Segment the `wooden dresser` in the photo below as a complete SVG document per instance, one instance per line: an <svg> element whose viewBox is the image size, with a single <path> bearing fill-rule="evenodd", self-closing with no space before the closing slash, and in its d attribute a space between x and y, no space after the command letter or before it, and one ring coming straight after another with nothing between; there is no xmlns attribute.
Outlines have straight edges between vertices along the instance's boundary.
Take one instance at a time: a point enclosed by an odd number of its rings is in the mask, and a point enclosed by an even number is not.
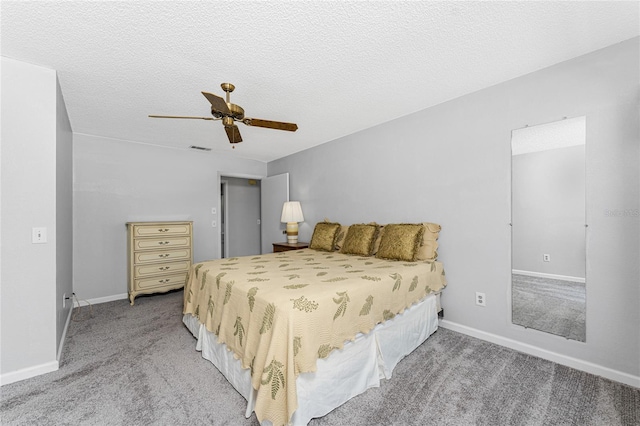
<svg viewBox="0 0 640 426"><path fill-rule="evenodd" d="M128 252L128 289L130 304L134 305L134 299L137 295L164 292L174 289L182 288L185 284L187 274L192 263L192 221L183 222L127 222Z"/></svg>

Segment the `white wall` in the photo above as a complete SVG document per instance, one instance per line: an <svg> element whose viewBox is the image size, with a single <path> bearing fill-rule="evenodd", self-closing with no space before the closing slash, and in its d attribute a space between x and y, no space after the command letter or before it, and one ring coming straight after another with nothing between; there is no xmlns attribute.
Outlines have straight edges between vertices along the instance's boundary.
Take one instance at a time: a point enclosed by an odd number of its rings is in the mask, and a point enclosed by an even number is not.
<svg viewBox="0 0 640 426"><path fill-rule="evenodd" d="M58 365L56 358L57 343L56 298L57 287L56 264L57 233L56 202L56 153L57 131L56 72L52 70L2 57L1 89L2 141L1 176L2 211L1 224L2 229L1 254L2 259L1 280L1 317L0 372L3 384L57 369ZM44 244L31 244L31 227L46 227L48 243Z"/></svg>
<svg viewBox="0 0 640 426"><path fill-rule="evenodd" d="M512 266L514 270L557 275L579 279L584 279L586 270L585 211L585 145L581 145L513 155L512 161ZM547 262L543 261L543 254L549 254L551 260Z"/></svg>
<svg viewBox="0 0 640 426"><path fill-rule="evenodd" d="M291 199L301 200L306 220L300 227L300 240L309 240L314 224L326 217L343 223L432 221L442 224L439 254L446 268L449 285L442 298L448 327L603 374L640 387L640 273L638 265L640 224L637 216L606 216L605 211L639 209L639 196L639 38L633 39L477 92L273 162L268 164L268 175L290 172ZM512 129L585 115L587 134L586 171L588 237L587 242L587 343L577 342L511 324L510 287L511 280L510 233L510 138ZM474 305L475 291L486 292L487 307Z"/></svg>
<svg viewBox="0 0 640 426"><path fill-rule="evenodd" d="M74 138L73 163L74 171L74 227L73 231L74 245L73 269L74 273L74 291L80 299L104 301L122 298L127 292L126 221L141 221L190 220L194 222L194 258L196 262L219 257L218 248L219 228L213 228L210 223L219 216L210 214L213 206L219 210L220 195L218 173L240 173L258 176L266 176L266 164L258 161L235 158L222 154L184 149L173 149L75 133Z"/></svg>

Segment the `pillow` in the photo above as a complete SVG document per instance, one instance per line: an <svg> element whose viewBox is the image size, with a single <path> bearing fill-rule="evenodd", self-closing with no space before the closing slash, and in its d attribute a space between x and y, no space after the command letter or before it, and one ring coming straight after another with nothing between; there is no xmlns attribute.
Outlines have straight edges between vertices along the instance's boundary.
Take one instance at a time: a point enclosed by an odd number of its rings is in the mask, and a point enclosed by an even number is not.
<svg viewBox="0 0 640 426"><path fill-rule="evenodd" d="M415 261L417 252L426 228L421 224L390 224L385 226L383 235L380 242L380 246L376 256L377 258L408 261Z"/></svg>
<svg viewBox="0 0 640 426"><path fill-rule="evenodd" d="M309 246L312 249L324 251L333 251L335 243L340 227L340 223L322 222L316 224Z"/></svg>
<svg viewBox="0 0 640 426"><path fill-rule="evenodd" d="M437 252L438 244L437 240L439 236L439 231L441 230L441 226L437 224L424 222L426 223L421 224L425 227L425 231L419 248L416 254L416 260L436 260L438 254Z"/></svg>
<svg viewBox="0 0 640 426"><path fill-rule="evenodd" d="M364 256L370 256L372 252L374 243L377 235L379 226L376 224L357 224L349 226L349 227L342 246L339 252L346 254L354 254Z"/></svg>
<svg viewBox="0 0 640 426"><path fill-rule="evenodd" d="M335 250L338 251L341 249L347 234L349 227L350 226L347 226L341 225L336 238L335 246Z"/></svg>
<svg viewBox="0 0 640 426"><path fill-rule="evenodd" d="M383 225L379 225L379 230L378 235L374 243L373 252L372 250L372 255L376 255L379 249L381 240L384 233L384 230L385 226Z"/></svg>

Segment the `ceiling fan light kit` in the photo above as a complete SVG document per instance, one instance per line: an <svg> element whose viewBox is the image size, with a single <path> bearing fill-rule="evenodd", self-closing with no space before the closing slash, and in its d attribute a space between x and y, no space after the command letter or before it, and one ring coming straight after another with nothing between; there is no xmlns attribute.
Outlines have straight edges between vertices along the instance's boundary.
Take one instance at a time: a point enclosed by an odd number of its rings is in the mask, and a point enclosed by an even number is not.
<svg viewBox="0 0 640 426"><path fill-rule="evenodd" d="M234 123L237 121L249 126L275 129L295 132L298 128L297 124L245 117L243 108L230 102L230 93L234 91L235 87L232 83L222 83L221 87L226 93L226 99L205 91L201 92L211 104L211 117L181 116L153 115L148 116L152 118L194 119L213 120L221 120L230 143L235 144L243 141L239 131L238 126Z"/></svg>

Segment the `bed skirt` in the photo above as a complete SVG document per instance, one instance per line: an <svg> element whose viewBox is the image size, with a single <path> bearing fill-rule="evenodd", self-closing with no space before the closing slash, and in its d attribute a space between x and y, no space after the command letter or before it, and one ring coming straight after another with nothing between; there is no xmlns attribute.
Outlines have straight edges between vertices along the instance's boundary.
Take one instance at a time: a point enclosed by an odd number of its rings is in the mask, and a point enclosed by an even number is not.
<svg viewBox="0 0 640 426"><path fill-rule="evenodd" d="M345 402L372 387L380 387L380 379L391 378L393 370L398 363L427 339L438 327L439 294L432 294L395 317L377 326L368 334L358 334L354 340L345 343L343 349L333 351L329 357L317 360L317 371L312 373L301 373L296 380L298 403L298 407L291 420L292 425L305 425L313 418L322 417ZM255 406L255 391L251 385L250 369L241 369L241 363L225 345L217 342L217 337L206 329L193 315L185 314L182 321L197 340L196 350L201 351L203 357L213 363L216 367L248 402L245 416L250 418ZM270 426L270 421L263 421L262 426Z"/></svg>

